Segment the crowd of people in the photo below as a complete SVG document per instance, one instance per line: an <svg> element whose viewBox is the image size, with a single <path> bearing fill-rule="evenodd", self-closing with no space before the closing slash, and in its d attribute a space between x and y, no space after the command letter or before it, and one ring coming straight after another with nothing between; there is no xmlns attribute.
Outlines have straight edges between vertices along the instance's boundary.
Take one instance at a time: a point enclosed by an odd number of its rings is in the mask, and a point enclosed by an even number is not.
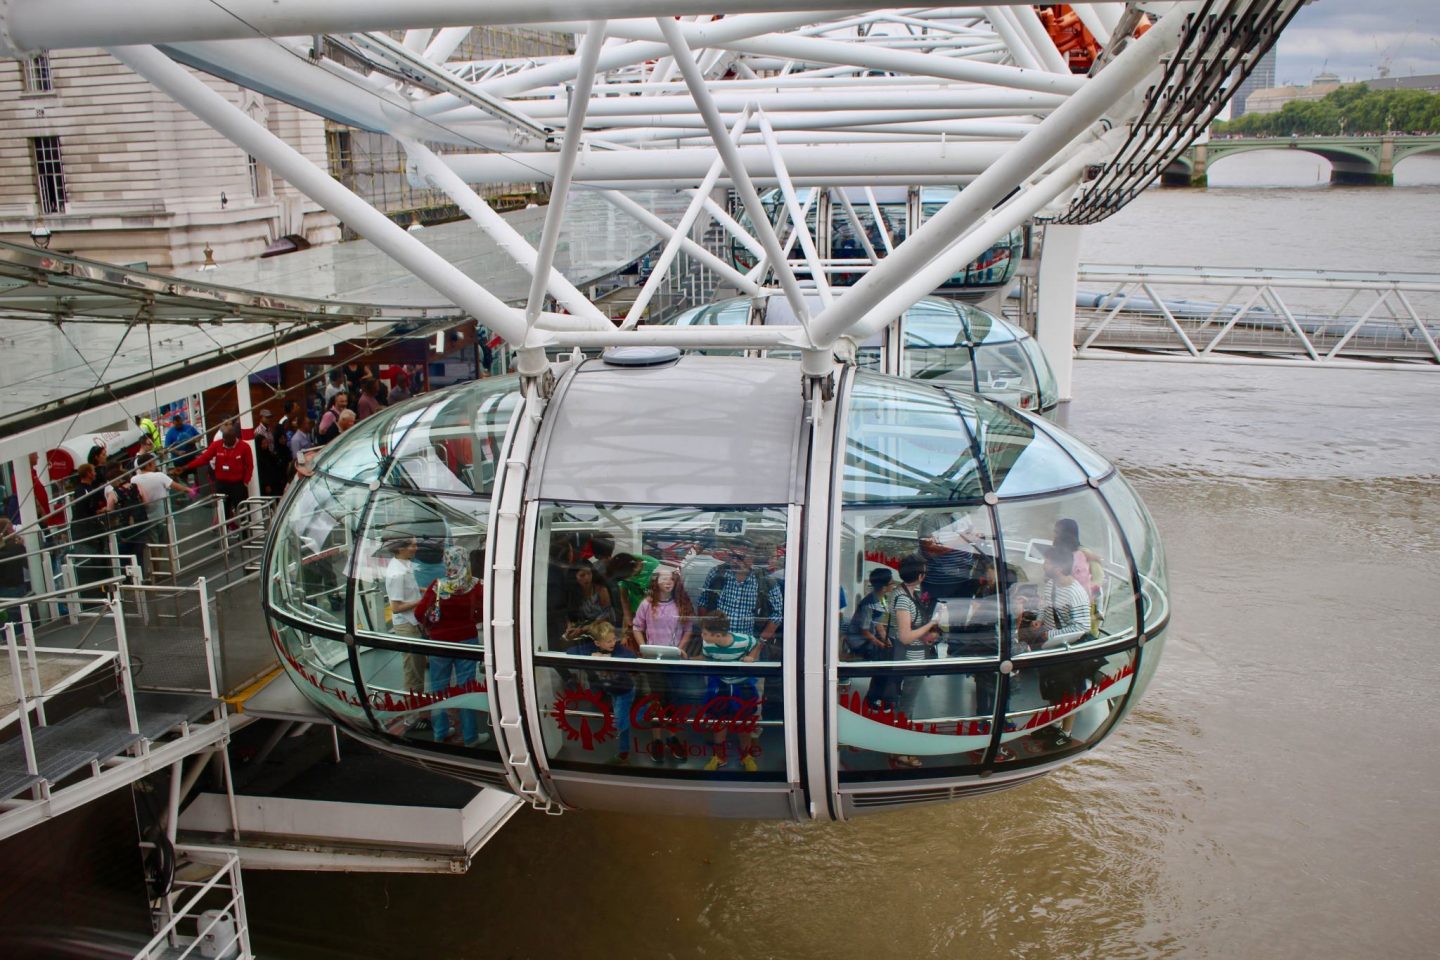
<svg viewBox="0 0 1440 960"><path fill-rule="evenodd" d="M784 622L783 573L773 545L736 540L678 564L654 556L617 553L610 535L556 535L551 543L545 601L545 650L577 656L697 660L725 663L779 662ZM842 660L852 663L921 662L943 658L993 658L999 654L1002 633L996 561L973 528L946 514L921 517L915 551L892 566L873 566L868 575L868 590L849 608L842 589ZM1017 567L1007 567L1011 654L1067 648L1099 637L1099 601L1104 574L1100 556L1082 545L1076 520L1058 519L1037 581L1029 581ZM667 696L667 676L664 672L604 670L602 680L569 675L568 683L586 683L611 700L612 715L625 719L614 763L629 763L631 747L643 750L654 764L686 758L682 745L658 726L632 740L627 717L636 695ZM886 670L871 674L863 702L876 715L903 715L915 721L918 701L930 676ZM1088 660L1079 668L1047 667L1039 673L1039 695L1051 705L1082 694L1093 680ZM736 704L759 701L763 680L737 672L707 676L704 702ZM994 670L973 672L975 712L986 717L993 713L998 683ZM1068 714L1043 731L1055 749L1069 745L1075 716ZM705 769L714 771L728 764L723 734L718 734ZM753 737L741 737L738 751L743 769L754 773ZM909 754L887 758L894 769L920 768L925 762ZM709 563L702 578L688 572L697 558ZM998 760L1015 758L1008 748L1001 746ZM700 585L693 598L684 584Z"/></svg>
<svg viewBox="0 0 1440 960"><path fill-rule="evenodd" d="M133 418L140 437L121 458L105 443L94 444L70 476L57 483L45 483L38 474L38 454L30 454L31 488L43 543L51 555L52 575L57 575L65 554L109 555L113 534L117 551L146 573L148 544L167 541L166 523L174 497L212 492L223 497L230 531L234 533L253 478L262 497L279 497L296 476L308 475L316 451L365 417L426 389L423 367L412 363L376 367L354 363L332 370L309 390L305 401L293 399L256 407L252 443L246 443L237 418L222 421L209 443L184 412L176 411L156 419L144 413ZM5 512L10 546L0 571L0 600L41 592L31 581L20 532L19 494L10 496ZM81 583L101 579L114 565L94 558L75 562Z"/></svg>

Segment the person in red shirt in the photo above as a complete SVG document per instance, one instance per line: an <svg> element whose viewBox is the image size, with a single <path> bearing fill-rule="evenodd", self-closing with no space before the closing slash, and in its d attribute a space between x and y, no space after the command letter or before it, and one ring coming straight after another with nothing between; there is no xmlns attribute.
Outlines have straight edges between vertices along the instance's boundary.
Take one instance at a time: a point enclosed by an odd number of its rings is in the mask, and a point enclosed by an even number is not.
<svg viewBox="0 0 1440 960"><path fill-rule="evenodd" d="M426 637L434 642L462 644L479 647L478 635L482 612L483 586L472 569L483 564L483 550L466 551L457 544L443 550L444 575L429 585L415 609L415 614ZM433 651L429 657L428 692L437 698L431 721L435 743L444 742L449 738L448 700L480 692L476 671L483 677L482 661L473 658L435 656ZM473 747L488 740L489 735L479 729L480 711L462 707L459 711L464 744Z"/></svg>
<svg viewBox="0 0 1440 960"><path fill-rule="evenodd" d="M222 428L220 438L210 444L205 451L181 468L181 472L195 469L213 461L212 469L217 491L224 497L229 530L237 530L241 504L248 496L248 485L254 471L254 457L249 444L241 441L239 425L232 420Z"/></svg>
<svg viewBox="0 0 1440 960"><path fill-rule="evenodd" d="M37 453L30 453L29 460L37 515L42 526L53 529L63 527L65 523L64 510L57 510L52 513L50 502L45 486L41 481L37 471L38 457Z"/></svg>

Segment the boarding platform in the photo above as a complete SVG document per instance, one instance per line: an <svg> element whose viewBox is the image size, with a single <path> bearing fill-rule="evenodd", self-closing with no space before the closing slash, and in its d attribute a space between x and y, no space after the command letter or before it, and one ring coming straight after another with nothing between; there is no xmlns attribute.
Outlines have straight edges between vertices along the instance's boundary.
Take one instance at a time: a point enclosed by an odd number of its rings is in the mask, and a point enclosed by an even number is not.
<svg viewBox="0 0 1440 960"><path fill-rule="evenodd" d="M237 731L231 760L235 774L234 805L239 841L229 839L230 824L227 797L219 792L201 792L180 816L181 838L199 843L221 841L235 847L244 868L273 869L463 873L474 855L523 804L507 792L473 785L385 756L338 734L331 721L312 706L285 675L278 674L238 704Z"/></svg>

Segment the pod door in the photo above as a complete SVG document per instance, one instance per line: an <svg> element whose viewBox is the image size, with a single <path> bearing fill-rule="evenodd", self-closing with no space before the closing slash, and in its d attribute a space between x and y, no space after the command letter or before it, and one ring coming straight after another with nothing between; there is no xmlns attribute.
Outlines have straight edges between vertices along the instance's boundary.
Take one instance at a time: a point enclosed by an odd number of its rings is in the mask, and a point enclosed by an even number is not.
<svg viewBox="0 0 1440 960"><path fill-rule="evenodd" d="M562 384L546 413L525 505L528 605L521 610L530 742L549 795L568 807L707 816L789 819L805 808L799 799L794 684L799 606L794 591L800 511L795 476L802 476L796 365L778 361L685 356L670 364L636 371L593 360ZM671 407L685 405L673 418L634 416L634 411Z"/></svg>

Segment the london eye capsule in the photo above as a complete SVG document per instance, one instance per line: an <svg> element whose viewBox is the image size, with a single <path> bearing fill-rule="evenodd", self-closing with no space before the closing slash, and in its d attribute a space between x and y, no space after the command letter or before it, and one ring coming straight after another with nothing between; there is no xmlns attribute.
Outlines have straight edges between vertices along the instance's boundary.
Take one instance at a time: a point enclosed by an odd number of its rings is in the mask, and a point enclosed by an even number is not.
<svg viewBox="0 0 1440 960"><path fill-rule="evenodd" d="M287 495L274 524L264 566L265 610L285 669L302 692L351 734L377 748L550 806L759 818L844 818L885 806L951 799L1029 781L1101 743L1142 694L1159 659L1168 612L1163 554L1150 517L1129 484L1109 462L1047 421L943 384L842 367L831 390L803 395L801 364L788 359L699 356L642 348L570 364L550 390L524 390L516 377L487 379L424 395L371 416L335 441Z"/></svg>
<svg viewBox="0 0 1440 960"><path fill-rule="evenodd" d="M958 300L931 296L920 299L885 330L862 343L857 350L857 365L862 369L894 373L901 376L934 381L999 400L1024 410L1048 414L1059 405L1059 391L1052 369L1034 337L997 314ZM794 326L798 324L785 296L774 294L761 298L736 297L690 309L664 322L678 326ZM767 355L799 357L796 348L771 349ZM735 355L740 350L722 349L703 352ZM811 307L821 306L817 296Z"/></svg>

